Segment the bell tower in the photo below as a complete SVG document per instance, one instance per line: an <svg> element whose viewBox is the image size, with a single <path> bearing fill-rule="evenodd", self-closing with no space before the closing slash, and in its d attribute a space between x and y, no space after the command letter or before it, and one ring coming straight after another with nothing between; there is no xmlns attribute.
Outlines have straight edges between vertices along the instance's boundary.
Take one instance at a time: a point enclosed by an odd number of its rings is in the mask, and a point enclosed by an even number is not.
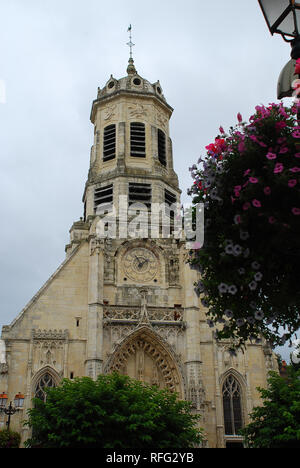
<svg viewBox="0 0 300 468"><path fill-rule="evenodd" d="M85 220L91 220L95 215L97 206L103 203L112 202L117 208L120 195L127 196L129 203L140 202L145 204L156 203L173 203L180 200L180 191L178 185L178 179L173 167L172 143L169 133L169 123L173 110L164 97L161 85L158 81L152 84L138 74L132 58L130 57L126 76L118 80L111 75L104 88L98 90L98 94L92 105L91 120L94 126L94 143L91 149L90 168L83 198L85 206Z"/></svg>

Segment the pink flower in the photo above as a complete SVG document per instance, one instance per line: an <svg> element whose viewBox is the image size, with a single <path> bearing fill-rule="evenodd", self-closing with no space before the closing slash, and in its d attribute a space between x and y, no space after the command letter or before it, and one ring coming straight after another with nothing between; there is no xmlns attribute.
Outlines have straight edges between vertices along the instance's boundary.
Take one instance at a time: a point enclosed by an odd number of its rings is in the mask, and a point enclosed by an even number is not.
<svg viewBox="0 0 300 468"><path fill-rule="evenodd" d="M261 202L259 200L255 199L252 201L253 206L258 208L261 207Z"/></svg>
<svg viewBox="0 0 300 468"><path fill-rule="evenodd" d="M288 186L292 188L296 186L297 184L297 180L295 179L290 179L288 182Z"/></svg>
<svg viewBox="0 0 300 468"><path fill-rule="evenodd" d="M300 138L300 131L299 130L295 130L292 134L293 137L296 138Z"/></svg>
<svg viewBox="0 0 300 468"><path fill-rule="evenodd" d="M222 126L220 126L219 130L221 134L225 134L225 132Z"/></svg>
<svg viewBox="0 0 300 468"><path fill-rule="evenodd" d="M242 153L245 152L246 147L244 142L242 141L241 141L238 146L238 151Z"/></svg>
<svg viewBox="0 0 300 468"><path fill-rule="evenodd" d="M276 219L272 216L270 217L269 218L269 222L270 224L274 224L276 221Z"/></svg>
<svg viewBox="0 0 300 468"><path fill-rule="evenodd" d="M279 152L280 154L284 154L288 152L290 150L286 147L282 147Z"/></svg>
<svg viewBox="0 0 300 468"><path fill-rule="evenodd" d="M275 124L276 129L280 130L281 129L286 127L287 126L286 122L282 121L280 121Z"/></svg>
<svg viewBox="0 0 300 468"><path fill-rule="evenodd" d="M249 182L254 184L258 183L258 179L254 177L250 177L249 180Z"/></svg>
<svg viewBox="0 0 300 468"><path fill-rule="evenodd" d="M235 186L234 189L236 191L241 191L242 187L243 186L237 185L239 186Z"/></svg>
<svg viewBox="0 0 300 468"><path fill-rule="evenodd" d="M290 171L294 173L299 172L300 172L300 168L298 167L293 167L295 168L291 168Z"/></svg>
<svg viewBox="0 0 300 468"><path fill-rule="evenodd" d="M237 115L238 122L241 123L243 119L241 114L239 112Z"/></svg>
<svg viewBox="0 0 300 468"><path fill-rule="evenodd" d="M300 153L296 153L295 156L296 158L300 158Z"/></svg>
<svg viewBox="0 0 300 468"><path fill-rule="evenodd" d="M275 166L274 171L275 174L280 173L283 171L284 167L281 163L277 163Z"/></svg>
<svg viewBox="0 0 300 468"><path fill-rule="evenodd" d="M249 202L246 202L243 206L243 210L246 211L251 207L249 206L251 206Z"/></svg>
<svg viewBox="0 0 300 468"><path fill-rule="evenodd" d="M293 208L292 209L292 213L295 215L300 215L300 208L295 208L297 207Z"/></svg>
<svg viewBox="0 0 300 468"><path fill-rule="evenodd" d="M258 143L259 143L259 142L258 138L254 135L250 135L250 139L255 142Z"/></svg>
<svg viewBox="0 0 300 468"><path fill-rule="evenodd" d="M270 160L272 160L277 158L277 155L271 152L270 152L265 156Z"/></svg>
<svg viewBox="0 0 300 468"><path fill-rule="evenodd" d="M240 224L241 222L241 216L240 215L236 215L234 218L234 223L236 224Z"/></svg>
<svg viewBox="0 0 300 468"><path fill-rule="evenodd" d="M250 175L248 174L252 171L249 169L248 169L244 172L244 176Z"/></svg>
<svg viewBox="0 0 300 468"><path fill-rule="evenodd" d="M296 62L294 74L300 74L300 61L298 58Z"/></svg>
<svg viewBox="0 0 300 468"><path fill-rule="evenodd" d="M265 187L264 190L265 195L270 195L271 193L271 188L268 186L269 187Z"/></svg>

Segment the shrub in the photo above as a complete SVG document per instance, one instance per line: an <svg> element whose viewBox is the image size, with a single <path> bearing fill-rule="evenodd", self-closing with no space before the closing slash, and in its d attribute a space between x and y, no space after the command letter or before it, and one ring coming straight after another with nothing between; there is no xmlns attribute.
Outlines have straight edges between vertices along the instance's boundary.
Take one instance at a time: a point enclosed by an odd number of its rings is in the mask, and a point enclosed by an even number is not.
<svg viewBox="0 0 300 468"><path fill-rule="evenodd" d="M21 437L19 433L6 430L2 430L1 432L0 430L0 449L3 448L19 448Z"/></svg>

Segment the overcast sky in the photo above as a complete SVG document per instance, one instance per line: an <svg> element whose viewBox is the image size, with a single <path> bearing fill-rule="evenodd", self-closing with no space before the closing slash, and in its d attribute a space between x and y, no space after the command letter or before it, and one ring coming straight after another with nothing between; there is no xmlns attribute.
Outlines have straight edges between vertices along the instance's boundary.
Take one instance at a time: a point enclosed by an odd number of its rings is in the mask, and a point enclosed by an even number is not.
<svg viewBox="0 0 300 468"><path fill-rule="evenodd" d="M154 0L147 2L132 0L105 1L101 0L0 0L0 204L1 226L0 257L1 261L0 282L0 328L13 320L64 259L71 225L83 215L82 196L89 166L90 148L93 142L93 127L89 119L92 101L96 98L98 86L102 88L112 74L117 78L125 77L129 53L127 27L132 24L135 66L140 75L152 82L160 80L166 100L174 109L171 125L175 166L183 193L183 201L187 201L186 190L192 183L188 169L205 151L205 146L214 140L220 125L227 129L236 123L236 115L240 111L246 121L252 113L255 106L276 101L276 89L279 73L290 57L290 47L279 37L270 35L258 4L257 0L184 0ZM288 357L289 349L283 356Z"/></svg>

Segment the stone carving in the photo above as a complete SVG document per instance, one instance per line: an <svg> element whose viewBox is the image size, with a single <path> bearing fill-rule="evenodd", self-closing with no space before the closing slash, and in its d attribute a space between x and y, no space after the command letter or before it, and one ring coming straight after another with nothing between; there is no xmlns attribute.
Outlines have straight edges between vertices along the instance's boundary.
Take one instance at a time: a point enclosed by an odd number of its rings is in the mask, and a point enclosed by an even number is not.
<svg viewBox="0 0 300 468"><path fill-rule="evenodd" d="M139 322L138 326L142 326L144 325L151 326L151 324L149 318L147 304L147 299L148 291L147 289L143 289L140 291L141 299L141 310L140 315Z"/></svg>
<svg viewBox="0 0 300 468"><path fill-rule="evenodd" d="M161 126L166 132L168 124L168 120L162 113L158 112L157 113L157 121L160 127Z"/></svg>
<svg viewBox="0 0 300 468"><path fill-rule="evenodd" d="M140 313L140 307L136 306L104 306L104 319L111 320L139 321ZM150 321L159 321L163 322L167 321L178 322L178 325L182 325L183 317L183 309L179 308L165 308L153 307L147 306L148 317Z"/></svg>
<svg viewBox="0 0 300 468"><path fill-rule="evenodd" d="M176 365L174 360L161 342L158 336L148 327L144 326L134 332L118 346L113 354L110 358L105 368L105 372L109 373L115 371L122 373L149 383L158 382L161 387L166 387L173 391L180 391L179 384L180 380Z"/></svg>
<svg viewBox="0 0 300 468"><path fill-rule="evenodd" d="M129 113L130 117L139 118L143 118L141 117L147 116L147 111L144 105L137 103L136 105L129 107Z"/></svg>
<svg viewBox="0 0 300 468"><path fill-rule="evenodd" d="M105 240L104 261L104 281L110 283L114 282L115 276L115 270L114 251L111 239L107 239Z"/></svg>
<svg viewBox="0 0 300 468"><path fill-rule="evenodd" d="M0 374L4 374L8 373L8 364L4 363L0 363Z"/></svg>
<svg viewBox="0 0 300 468"><path fill-rule="evenodd" d="M107 106L109 107L105 108L103 112L104 116L103 115L104 120L108 121L112 119L115 115L116 107L116 105L111 105L113 106Z"/></svg>
<svg viewBox="0 0 300 468"><path fill-rule="evenodd" d="M99 239L95 238L91 240L90 247L90 255L99 254L102 250L103 252L104 246L104 239Z"/></svg>
<svg viewBox="0 0 300 468"><path fill-rule="evenodd" d="M206 398L205 391L203 385L201 371L201 363L196 362L189 365L189 379L188 388L189 400L192 401L193 405L195 409L202 414L202 420L205 420L204 416L205 412L206 404Z"/></svg>
<svg viewBox="0 0 300 468"><path fill-rule="evenodd" d="M169 284L172 286L178 285L179 281L179 261L178 256L172 256L169 261Z"/></svg>
<svg viewBox="0 0 300 468"><path fill-rule="evenodd" d="M35 372L42 367L47 366L51 366L59 373L63 372L64 362L64 350L65 344L68 339L68 330L33 330L32 334L33 340L33 371Z"/></svg>

